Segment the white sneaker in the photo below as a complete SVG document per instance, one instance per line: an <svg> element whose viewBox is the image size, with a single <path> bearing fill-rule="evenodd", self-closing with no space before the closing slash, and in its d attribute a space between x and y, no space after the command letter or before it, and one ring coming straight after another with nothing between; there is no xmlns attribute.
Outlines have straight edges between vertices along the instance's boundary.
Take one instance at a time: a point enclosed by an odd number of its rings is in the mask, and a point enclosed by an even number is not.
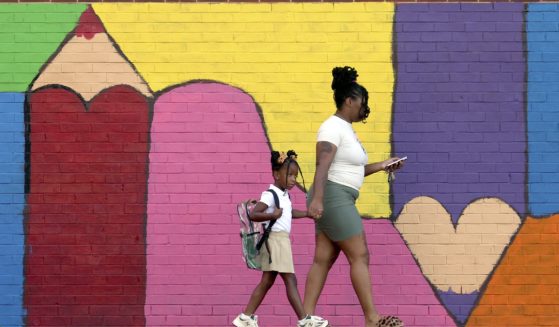
<svg viewBox="0 0 559 327"><path fill-rule="evenodd" d="M234 326L239 327L259 327L257 321L258 319L256 315L249 316L244 314L245 313L242 313L237 316L233 322L232 322Z"/></svg>
<svg viewBox="0 0 559 327"><path fill-rule="evenodd" d="M326 320L318 316L314 316L308 315L303 319L298 321L297 327L328 327L330 323Z"/></svg>

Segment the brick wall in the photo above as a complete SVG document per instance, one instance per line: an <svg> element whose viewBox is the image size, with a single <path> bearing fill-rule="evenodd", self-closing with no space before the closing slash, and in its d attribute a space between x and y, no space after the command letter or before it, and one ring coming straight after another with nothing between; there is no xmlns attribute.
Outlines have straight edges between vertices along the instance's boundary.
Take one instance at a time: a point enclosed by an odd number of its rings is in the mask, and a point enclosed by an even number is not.
<svg viewBox="0 0 559 327"><path fill-rule="evenodd" d="M367 123L354 126L372 162L382 160L393 154L410 158L391 185L383 172L367 178L358 201L371 254L371 274L375 304L381 313L399 315L408 326L538 326L558 324L557 271L559 169L556 52L559 29L559 7L555 4L494 3L479 4L403 4L363 2L353 3L130 4L0 4L0 168L0 326L226 326L244 307L260 276L242 263L235 206L241 199L258 196L271 182L269 150L297 150L307 188L313 179L315 135L320 123L335 111L330 87L332 67L349 64L359 69L359 81L370 91L373 112ZM362 312L350 282L347 262L342 256L332 270L316 311L337 326L363 326ZM314 226L310 220L295 220L291 240L301 293L314 251ZM296 320L279 280L257 312L263 326L295 326ZM304 193L296 189L292 195L296 207L304 208Z"/></svg>

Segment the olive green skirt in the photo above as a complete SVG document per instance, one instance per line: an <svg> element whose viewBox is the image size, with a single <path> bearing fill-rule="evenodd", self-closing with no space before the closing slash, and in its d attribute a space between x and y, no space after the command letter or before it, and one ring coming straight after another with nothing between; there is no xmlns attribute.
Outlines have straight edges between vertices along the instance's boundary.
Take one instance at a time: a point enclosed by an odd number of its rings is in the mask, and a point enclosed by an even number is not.
<svg viewBox="0 0 559 327"><path fill-rule="evenodd" d="M347 186L336 183L331 181L327 181L324 192L323 205L324 210L321 218L315 221L315 228L317 233L324 232L329 239L335 242L342 241L356 235L362 234L363 230L363 226L361 217L355 205L355 203L359 195L359 191ZM307 199L307 208L312 200L313 187L311 186Z"/></svg>

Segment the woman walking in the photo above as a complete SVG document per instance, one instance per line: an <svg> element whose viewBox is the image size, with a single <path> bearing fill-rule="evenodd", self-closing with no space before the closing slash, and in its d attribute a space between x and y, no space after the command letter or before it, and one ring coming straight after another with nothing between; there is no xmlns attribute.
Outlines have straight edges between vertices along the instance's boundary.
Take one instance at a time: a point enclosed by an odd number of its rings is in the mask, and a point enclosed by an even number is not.
<svg viewBox="0 0 559 327"><path fill-rule="evenodd" d="M369 254L361 217L355 205L365 177L380 171L392 172L401 167L401 163L390 165L397 157L374 163L368 163L368 156L352 127L354 122L364 122L370 113L367 90L357 82L358 73L355 69L347 66L334 68L332 86L334 93L334 99L337 109L334 115L329 117L319 128L316 147L316 172L307 202L309 216L316 218L316 242L314 260L307 277L304 298L304 311L313 315L320 295L329 272L341 252L345 254L350 265L350 273L351 281L364 313L366 327L383 326L403 326L398 317L383 317L378 314L373 303L369 269Z"/></svg>

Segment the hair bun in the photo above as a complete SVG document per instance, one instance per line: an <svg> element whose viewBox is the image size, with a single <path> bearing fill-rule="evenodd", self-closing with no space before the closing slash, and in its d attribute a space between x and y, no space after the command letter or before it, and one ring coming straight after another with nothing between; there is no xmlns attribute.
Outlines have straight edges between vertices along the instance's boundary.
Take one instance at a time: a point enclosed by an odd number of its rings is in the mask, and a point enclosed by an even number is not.
<svg viewBox="0 0 559 327"><path fill-rule="evenodd" d="M352 84L356 82L357 77L359 76L355 68L347 66L342 67L335 67L332 71L333 78L331 86L332 90L338 90L346 88Z"/></svg>

